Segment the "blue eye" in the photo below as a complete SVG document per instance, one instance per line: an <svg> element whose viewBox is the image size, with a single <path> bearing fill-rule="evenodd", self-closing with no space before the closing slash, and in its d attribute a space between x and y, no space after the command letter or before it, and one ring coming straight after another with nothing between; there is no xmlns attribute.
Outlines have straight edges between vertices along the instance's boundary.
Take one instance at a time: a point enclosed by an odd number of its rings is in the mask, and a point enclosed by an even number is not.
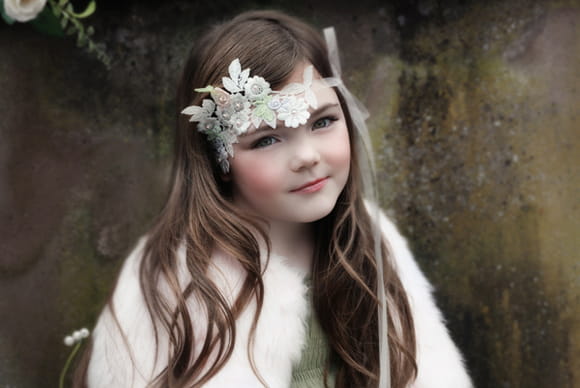
<svg viewBox="0 0 580 388"><path fill-rule="evenodd" d="M334 121L338 120L337 118L333 117L323 117L314 122L313 127L314 129L318 129L327 127L331 125Z"/></svg>
<svg viewBox="0 0 580 388"><path fill-rule="evenodd" d="M252 148L261 148L269 146L276 143L277 139L271 136L266 136L257 140L252 146Z"/></svg>

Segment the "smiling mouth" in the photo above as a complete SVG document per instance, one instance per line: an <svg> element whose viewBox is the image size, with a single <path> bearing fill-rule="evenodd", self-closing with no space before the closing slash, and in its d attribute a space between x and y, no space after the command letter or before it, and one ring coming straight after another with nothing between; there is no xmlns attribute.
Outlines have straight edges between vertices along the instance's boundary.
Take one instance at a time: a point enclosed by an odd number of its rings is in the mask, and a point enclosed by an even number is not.
<svg viewBox="0 0 580 388"><path fill-rule="evenodd" d="M322 178L314 180L303 185L295 189L291 190L291 192L295 193L299 192L304 193L308 193L317 191L321 189L326 184L328 177L324 177L326 178Z"/></svg>

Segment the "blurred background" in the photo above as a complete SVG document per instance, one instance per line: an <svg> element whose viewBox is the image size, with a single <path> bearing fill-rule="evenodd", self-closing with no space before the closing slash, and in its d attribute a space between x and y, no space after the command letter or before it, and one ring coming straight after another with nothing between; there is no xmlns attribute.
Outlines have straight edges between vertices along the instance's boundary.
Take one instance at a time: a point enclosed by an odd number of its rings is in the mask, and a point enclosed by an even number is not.
<svg viewBox="0 0 580 388"><path fill-rule="evenodd" d="M76 45L77 35L61 36L46 11L42 23L0 23L0 387L54 387L70 350L63 345L63 336L81 327L92 327L109 294L124 257L161 208L167 188L172 152L177 81L192 41L207 27L245 10L271 8L287 11L318 27L335 26L339 42L345 82L372 112L369 123L378 162L383 206L396 221L435 288L436 297L477 387L580 387L580 121L580 0L496 0L300 1L129 1L96 0L96 11L81 22L94 28L92 53ZM90 1L71 1L75 11L85 10Z"/></svg>

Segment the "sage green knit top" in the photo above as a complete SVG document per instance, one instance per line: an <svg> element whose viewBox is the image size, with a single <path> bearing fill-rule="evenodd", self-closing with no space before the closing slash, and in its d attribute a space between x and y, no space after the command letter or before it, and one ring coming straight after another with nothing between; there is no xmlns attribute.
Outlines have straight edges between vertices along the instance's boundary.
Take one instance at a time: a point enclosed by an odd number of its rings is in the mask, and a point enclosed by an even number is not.
<svg viewBox="0 0 580 388"><path fill-rule="evenodd" d="M307 319L306 338L305 345L300 360L293 368L290 388L324 388L324 375L330 355L330 349L327 338L321 327L316 315L312 308L312 297L309 287L308 300L309 311ZM329 388L335 387L335 378L332 366L328 373L327 381Z"/></svg>

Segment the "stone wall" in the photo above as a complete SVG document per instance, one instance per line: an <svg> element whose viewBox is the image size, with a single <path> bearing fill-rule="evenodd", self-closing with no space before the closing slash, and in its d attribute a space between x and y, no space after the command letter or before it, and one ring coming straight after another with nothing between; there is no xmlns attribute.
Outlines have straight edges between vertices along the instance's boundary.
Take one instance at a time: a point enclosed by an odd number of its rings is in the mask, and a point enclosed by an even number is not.
<svg viewBox="0 0 580 388"><path fill-rule="evenodd" d="M201 4L184 0L166 2L98 1L99 10L91 19L96 29L95 39L105 42L113 60L110 70L69 41L40 34L28 25L0 25L0 346L0 387L55 386L69 349L62 346L63 335L82 326L92 326L109 293L122 260L162 206L170 170L176 82L190 43L205 26L247 9L268 7L286 10L320 27L335 25L341 47L345 81L371 111L370 125L378 163L383 205L397 221L434 286L436 295L478 387L571 387L580 385L580 289L579 285L580 173L578 107L580 103L580 1L429 1L357 2L357 7L329 2L254 2L241 4L219 0Z"/></svg>

